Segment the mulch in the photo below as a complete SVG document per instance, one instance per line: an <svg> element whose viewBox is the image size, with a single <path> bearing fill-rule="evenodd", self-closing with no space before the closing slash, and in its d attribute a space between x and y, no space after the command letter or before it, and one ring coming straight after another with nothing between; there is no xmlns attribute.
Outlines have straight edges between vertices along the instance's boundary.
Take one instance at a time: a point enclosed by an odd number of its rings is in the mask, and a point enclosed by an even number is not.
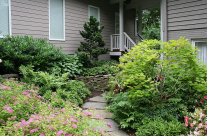
<svg viewBox="0 0 207 136"><path fill-rule="evenodd" d="M84 100L84 103L89 102L89 99L97 96L102 96L100 95L104 93L101 91L91 91L91 95L86 97ZM136 130L132 129L123 129L119 128L124 131L130 136L137 136L135 134ZM118 123L118 122L114 120L114 121Z"/></svg>

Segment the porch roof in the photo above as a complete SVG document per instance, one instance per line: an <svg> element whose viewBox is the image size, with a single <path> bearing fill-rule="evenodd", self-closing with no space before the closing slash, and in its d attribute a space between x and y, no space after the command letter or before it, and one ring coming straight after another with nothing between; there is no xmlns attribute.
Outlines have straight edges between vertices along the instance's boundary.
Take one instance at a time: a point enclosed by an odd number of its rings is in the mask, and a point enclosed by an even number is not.
<svg viewBox="0 0 207 136"><path fill-rule="evenodd" d="M161 0L130 0L132 1L128 0L130 1L129 4L126 4L126 9L133 9L131 8L139 9L143 9L141 10L152 8L160 7L161 3ZM110 4L120 3L119 2L120 0L110 0Z"/></svg>

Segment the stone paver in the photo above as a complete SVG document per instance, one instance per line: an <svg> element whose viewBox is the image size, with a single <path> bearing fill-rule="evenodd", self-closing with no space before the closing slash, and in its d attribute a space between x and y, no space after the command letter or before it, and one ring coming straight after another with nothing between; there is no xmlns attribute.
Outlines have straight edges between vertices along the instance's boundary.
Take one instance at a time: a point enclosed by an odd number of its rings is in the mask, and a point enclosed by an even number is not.
<svg viewBox="0 0 207 136"><path fill-rule="evenodd" d="M95 96L97 97L90 98L89 101L100 102L106 102L106 101L103 97L99 96Z"/></svg>
<svg viewBox="0 0 207 136"><path fill-rule="evenodd" d="M96 110L92 111L95 112L93 113L99 115L105 119L113 118L112 117L112 113L111 113L106 110ZM86 110L82 110L82 112L91 112L87 110Z"/></svg>
<svg viewBox="0 0 207 136"><path fill-rule="evenodd" d="M83 106L84 109L85 107L85 110L82 110L82 112L88 112L90 111L86 109L93 108L95 110L91 111L95 114L99 115L104 118L103 123L99 123L101 124L103 125L99 125L94 128L98 129L105 130L109 132L113 135L124 136L128 136L128 134L121 130L119 130L118 125L116 122L111 119L112 115L113 114L107 111L108 110L103 110L103 107L107 107L109 105L105 102L107 101L103 98L104 97L98 96L91 98L88 100L92 102L86 102ZM95 120L96 122L97 118L93 117L95 118L88 123L92 126L93 126ZM111 128L105 124L107 124L107 123L111 124L112 127ZM102 96L105 95L103 92Z"/></svg>
<svg viewBox="0 0 207 136"><path fill-rule="evenodd" d="M86 109L90 108L101 109L104 107L108 106L107 105L106 103L92 102L85 102L87 103L83 104L83 108Z"/></svg>
<svg viewBox="0 0 207 136"><path fill-rule="evenodd" d="M112 134L122 136L129 136L127 133L121 130L116 131L110 132Z"/></svg>

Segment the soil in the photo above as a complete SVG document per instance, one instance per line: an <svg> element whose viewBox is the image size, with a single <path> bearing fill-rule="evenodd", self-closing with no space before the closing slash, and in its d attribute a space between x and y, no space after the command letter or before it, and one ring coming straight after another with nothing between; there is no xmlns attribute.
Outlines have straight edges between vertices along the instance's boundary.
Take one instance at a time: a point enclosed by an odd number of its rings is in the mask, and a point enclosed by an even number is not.
<svg viewBox="0 0 207 136"><path fill-rule="evenodd" d="M104 93L101 91L91 91L91 95L86 97L84 101L84 103L89 102L89 99L97 96L102 96L100 95ZM119 128L124 131L130 136L137 136L135 134L136 130L132 129L123 129ZM118 123L118 122L114 120L114 121Z"/></svg>

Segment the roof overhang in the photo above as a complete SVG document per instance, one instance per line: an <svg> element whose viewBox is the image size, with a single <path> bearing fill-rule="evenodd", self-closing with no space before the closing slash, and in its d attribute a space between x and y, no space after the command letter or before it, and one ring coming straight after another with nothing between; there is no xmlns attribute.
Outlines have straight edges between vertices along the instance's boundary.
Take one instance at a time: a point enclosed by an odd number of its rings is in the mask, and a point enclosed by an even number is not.
<svg viewBox="0 0 207 136"><path fill-rule="evenodd" d="M132 1L128 4L126 4L126 9L133 9L131 8L139 9L141 8L142 10L152 8L160 7L161 3L161 0L130 0ZM119 2L120 0L110 0L110 4L120 3Z"/></svg>

